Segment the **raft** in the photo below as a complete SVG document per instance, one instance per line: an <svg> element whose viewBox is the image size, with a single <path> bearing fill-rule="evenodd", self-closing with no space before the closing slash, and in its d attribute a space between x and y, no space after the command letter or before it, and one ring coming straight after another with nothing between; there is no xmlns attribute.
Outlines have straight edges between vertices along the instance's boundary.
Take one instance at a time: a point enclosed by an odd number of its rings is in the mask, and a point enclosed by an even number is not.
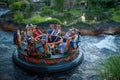
<svg viewBox="0 0 120 80"><path fill-rule="evenodd" d="M82 63L83 57L83 53L80 52L79 47L73 50L71 51L73 52L65 51L65 53L62 53L62 54L56 51L56 53L54 54L40 54L36 52L31 55L27 53L29 52L23 49L20 49L19 46L15 53L13 53L13 61L17 66L23 70L28 71L26 72L39 73L51 73L60 72L64 71L69 70L79 65L80 65L81 61ZM53 36L49 35L52 37L54 37L52 41L53 41L57 44L59 44L63 41L62 37L58 36ZM38 38L42 40L45 40L47 38L46 34L42 34L44 35L41 35L35 38L37 40ZM53 44L53 42L48 42L48 44Z"/></svg>
<svg viewBox="0 0 120 80"><path fill-rule="evenodd" d="M30 57L26 55L20 54L19 56L19 53L15 52L13 55L13 60L16 65L22 69L29 72L38 73L51 73L60 72L64 71L69 70L77 66L82 62L83 58L83 54L81 53L76 53L70 56L67 56L59 58L53 58L51 59L47 58L49 59L36 58Z"/></svg>

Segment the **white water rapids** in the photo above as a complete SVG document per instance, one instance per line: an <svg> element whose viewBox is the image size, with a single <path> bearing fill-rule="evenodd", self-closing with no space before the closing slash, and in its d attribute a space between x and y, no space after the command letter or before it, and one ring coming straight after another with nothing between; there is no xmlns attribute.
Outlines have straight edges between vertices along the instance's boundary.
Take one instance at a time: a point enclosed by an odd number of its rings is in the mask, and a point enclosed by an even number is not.
<svg viewBox="0 0 120 80"><path fill-rule="evenodd" d="M8 12L10 11L6 9L7 10L3 9L0 8L0 16L1 16L7 13Z"/></svg>
<svg viewBox="0 0 120 80"><path fill-rule="evenodd" d="M117 47L116 46L115 41L114 43L115 37L115 36L110 35L108 36L107 36L102 40L99 42L95 44L94 44L97 48L101 49L105 48L106 49L111 50L115 52L116 52Z"/></svg>

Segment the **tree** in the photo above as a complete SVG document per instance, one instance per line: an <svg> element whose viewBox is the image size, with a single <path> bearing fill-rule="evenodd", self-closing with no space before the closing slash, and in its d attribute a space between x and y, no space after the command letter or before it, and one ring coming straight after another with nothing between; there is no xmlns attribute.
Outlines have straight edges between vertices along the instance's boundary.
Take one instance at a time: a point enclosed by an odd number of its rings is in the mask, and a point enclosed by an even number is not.
<svg viewBox="0 0 120 80"><path fill-rule="evenodd" d="M25 16L23 17L26 18L30 17L31 13L31 5L29 1L27 0L13 0L17 2L12 3L11 8L13 11L14 12L18 11L23 12L21 13Z"/></svg>
<svg viewBox="0 0 120 80"><path fill-rule="evenodd" d="M63 11L64 7L65 0L55 0L54 3L54 8L58 11Z"/></svg>
<svg viewBox="0 0 120 80"><path fill-rule="evenodd" d="M17 11L16 12L14 16L14 20L19 23L23 21L24 17L22 13L23 12Z"/></svg>
<svg viewBox="0 0 120 80"><path fill-rule="evenodd" d="M48 6L50 6L51 3L49 3L53 0L43 0L44 3Z"/></svg>

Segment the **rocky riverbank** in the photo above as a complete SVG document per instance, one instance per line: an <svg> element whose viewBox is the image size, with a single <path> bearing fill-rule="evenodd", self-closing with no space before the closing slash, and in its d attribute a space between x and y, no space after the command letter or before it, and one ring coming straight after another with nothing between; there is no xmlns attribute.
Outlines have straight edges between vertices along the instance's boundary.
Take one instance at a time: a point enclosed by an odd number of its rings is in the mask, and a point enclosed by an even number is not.
<svg viewBox="0 0 120 80"><path fill-rule="evenodd" d="M76 26L71 26L76 28L79 29L79 31L80 31L82 35L92 35L107 34L120 34L120 22L116 22L112 20L105 22L96 24L90 25L81 24ZM20 24L16 23L13 21L5 21L7 22L3 21L0 21L0 28L6 31L13 31L17 29L25 29L26 24L22 23ZM40 24L35 24L44 32L50 27L48 26L52 23L38 23ZM71 27L68 27L62 26L62 31L63 35L66 31L69 31L67 30Z"/></svg>
<svg viewBox="0 0 120 80"><path fill-rule="evenodd" d="M92 35L107 34L119 34L120 32L120 22L116 22L112 20L108 20L110 21L98 23L90 25L83 24L79 24L75 26L71 26L77 28L81 33L83 35ZM6 12L6 10L7 9L2 9L4 10L2 11L7 13L1 15L3 16L0 16L0 28L6 31L13 31L17 29L25 29L26 25L25 23L16 23L15 21L11 21L13 20L12 17L13 13L9 11L9 12ZM43 32L47 32L45 31L50 27L48 26L52 23L47 22L49 23L42 23L36 24ZM71 27L62 26L62 32L63 34Z"/></svg>

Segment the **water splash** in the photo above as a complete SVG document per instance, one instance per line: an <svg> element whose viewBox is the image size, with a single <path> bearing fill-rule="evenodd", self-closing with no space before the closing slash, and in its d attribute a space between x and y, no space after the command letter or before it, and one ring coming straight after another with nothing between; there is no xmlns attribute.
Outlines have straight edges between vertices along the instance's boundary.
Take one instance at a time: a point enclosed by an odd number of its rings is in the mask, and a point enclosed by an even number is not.
<svg viewBox="0 0 120 80"><path fill-rule="evenodd" d="M0 16L4 15L5 14L11 10L4 9L0 9Z"/></svg>
<svg viewBox="0 0 120 80"><path fill-rule="evenodd" d="M99 55L101 54L99 50L97 49L96 49L95 45L92 45L96 42L99 42L97 40L99 39L93 36L83 36L81 39L81 44L80 44L81 46L80 50L83 54L84 52L85 57L84 55L84 59L85 61L94 62L96 61L101 58L100 57Z"/></svg>
<svg viewBox="0 0 120 80"><path fill-rule="evenodd" d="M99 49L108 49L114 51L115 53L117 48L114 41L115 40L115 36L109 35L110 36L105 35L107 36L102 40L99 42L95 44L94 45Z"/></svg>

